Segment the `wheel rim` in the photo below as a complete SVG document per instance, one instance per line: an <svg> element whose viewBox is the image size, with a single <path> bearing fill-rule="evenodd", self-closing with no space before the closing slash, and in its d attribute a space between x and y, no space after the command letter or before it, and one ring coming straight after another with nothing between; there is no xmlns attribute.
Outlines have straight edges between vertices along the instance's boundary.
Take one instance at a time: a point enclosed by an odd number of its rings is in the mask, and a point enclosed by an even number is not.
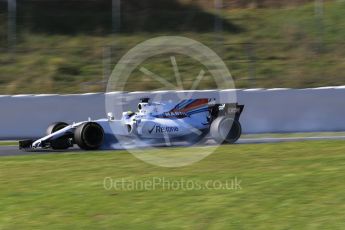
<svg viewBox="0 0 345 230"><path fill-rule="evenodd" d="M220 136L223 140L226 140L231 130L231 127L233 123L233 120L230 118L225 118L224 121L223 119L219 125L218 131Z"/></svg>

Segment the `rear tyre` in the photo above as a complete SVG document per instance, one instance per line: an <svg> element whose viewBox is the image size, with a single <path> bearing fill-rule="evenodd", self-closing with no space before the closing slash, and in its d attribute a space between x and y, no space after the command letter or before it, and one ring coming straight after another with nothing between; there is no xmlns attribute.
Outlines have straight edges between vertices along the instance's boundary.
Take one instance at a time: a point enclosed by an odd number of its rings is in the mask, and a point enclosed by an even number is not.
<svg viewBox="0 0 345 230"><path fill-rule="evenodd" d="M70 147L71 147L71 142L68 136L64 136L60 137L49 142L52 149L58 150L62 150L67 149ZM55 122L48 126L46 133L48 135L49 135L68 126L68 124L64 122Z"/></svg>
<svg viewBox="0 0 345 230"><path fill-rule="evenodd" d="M92 122L87 122L77 127L77 128L74 133L74 140L81 149L88 150L95 150L100 148L103 143L104 137L104 133L103 129L98 123Z"/></svg>
<svg viewBox="0 0 345 230"><path fill-rule="evenodd" d="M212 137L217 143L222 144L224 143L231 144L235 143L240 137L242 132L242 130L240 122L231 118L224 116L223 116L216 118L212 123L210 128L210 132Z"/></svg>

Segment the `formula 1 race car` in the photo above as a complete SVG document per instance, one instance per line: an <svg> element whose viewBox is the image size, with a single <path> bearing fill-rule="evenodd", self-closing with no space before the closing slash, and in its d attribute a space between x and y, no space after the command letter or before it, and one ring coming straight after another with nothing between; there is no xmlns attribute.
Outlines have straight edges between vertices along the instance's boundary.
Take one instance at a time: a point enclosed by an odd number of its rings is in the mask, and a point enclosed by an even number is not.
<svg viewBox="0 0 345 230"><path fill-rule="evenodd" d="M150 98L142 98L138 104L138 112L123 112L121 119L116 120L111 112L106 119L91 120L74 123L69 125L63 122L57 122L50 125L47 130L47 135L37 140L24 140L19 142L19 149L66 149L76 144L82 149L86 150L107 149L111 149L112 143L120 143L124 140L131 140L154 141L166 143L168 139L169 145L175 141L185 141L192 144L198 143L209 136L219 144L236 142L239 138L242 132L239 118L245 105L238 105L237 103L217 104L214 99L203 98L199 99L187 99L183 100L178 103L166 102L168 103L150 102Z"/></svg>

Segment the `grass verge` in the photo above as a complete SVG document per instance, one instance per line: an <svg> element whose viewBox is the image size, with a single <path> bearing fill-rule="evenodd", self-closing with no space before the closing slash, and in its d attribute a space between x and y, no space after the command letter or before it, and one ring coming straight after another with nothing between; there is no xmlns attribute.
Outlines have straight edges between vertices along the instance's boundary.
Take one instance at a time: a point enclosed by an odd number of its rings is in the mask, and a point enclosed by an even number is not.
<svg viewBox="0 0 345 230"><path fill-rule="evenodd" d="M344 184L345 146L344 141L314 141L294 143L238 145L222 146L215 153L203 160L187 167L177 168L163 168L150 165L140 161L125 151L77 153L69 153L4 157L0 158L0 229L30 229L34 228L67 229L180 229L297 229L344 229L345 223L343 212L345 208ZM168 184L178 180L179 189L168 189L161 184L152 189L123 189L123 187L106 190L103 183L106 176L118 181L124 178L127 182L144 181L151 181L155 178L164 179ZM222 184L235 178L240 182L241 189L182 189L182 181L203 185L210 181L217 181ZM156 152L163 155L167 151L174 151L178 154L187 151L198 152L196 148L166 148Z"/></svg>
<svg viewBox="0 0 345 230"><path fill-rule="evenodd" d="M16 141L0 141L0 146L17 146L18 144L18 142Z"/></svg>

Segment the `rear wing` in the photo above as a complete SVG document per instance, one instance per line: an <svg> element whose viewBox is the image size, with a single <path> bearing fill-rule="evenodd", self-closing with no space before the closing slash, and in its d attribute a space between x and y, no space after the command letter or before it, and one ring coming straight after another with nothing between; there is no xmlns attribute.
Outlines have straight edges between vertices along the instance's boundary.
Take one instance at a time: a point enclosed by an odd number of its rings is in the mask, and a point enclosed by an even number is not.
<svg viewBox="0 0 345 230"><path fill-rule="evenodd" d="M239 120L240 116L243 111L244 107L244 105L240 105L237 103L226 103L224 104L215 104L214 106L210 107L210 111L212 120L220 116L230 116L234 118L234 120Z"/></svg>

